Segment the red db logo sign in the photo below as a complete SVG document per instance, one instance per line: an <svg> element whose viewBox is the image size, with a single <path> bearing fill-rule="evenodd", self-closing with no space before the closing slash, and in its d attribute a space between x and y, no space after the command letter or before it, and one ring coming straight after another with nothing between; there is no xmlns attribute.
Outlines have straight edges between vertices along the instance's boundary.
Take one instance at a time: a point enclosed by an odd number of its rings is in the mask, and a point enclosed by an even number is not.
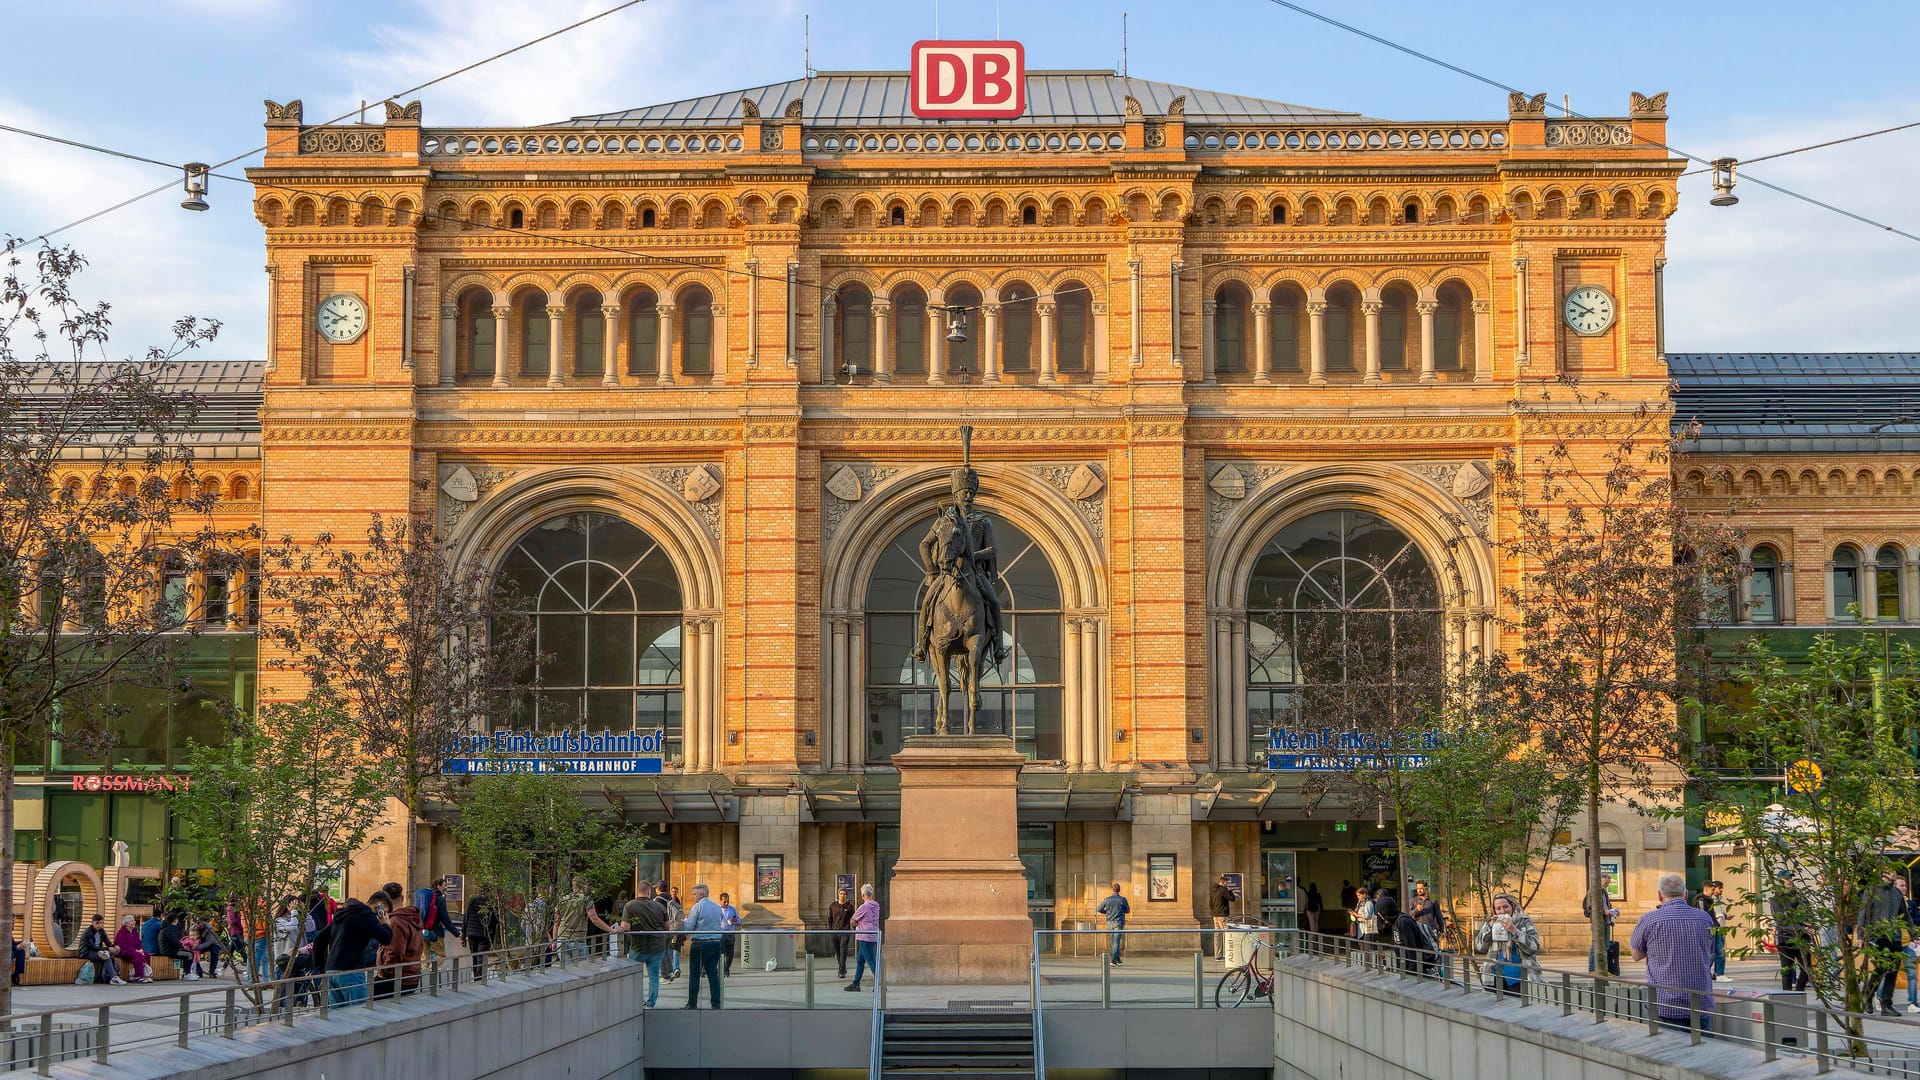
<svg viewBox="0 0 1920 1080"><path fill-rule="evenodd" d="M910 74L910 105L914 116L922 118L1015 118L1023 115L1025 108L1024 48L1018 41L921 41L913 44Z"/></svg>

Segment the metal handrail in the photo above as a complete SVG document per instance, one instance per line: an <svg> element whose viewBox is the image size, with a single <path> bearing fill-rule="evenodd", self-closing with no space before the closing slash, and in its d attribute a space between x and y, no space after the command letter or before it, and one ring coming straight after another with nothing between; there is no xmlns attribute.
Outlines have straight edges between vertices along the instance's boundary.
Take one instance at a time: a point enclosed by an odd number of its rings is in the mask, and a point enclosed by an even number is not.
<svg viewBox="0 0 1920 1080"><path fill-rule="evenodd" d="M1890 1017L1830 1008L1816 1000L1783 1003L1770 996L1755 999L1751 992L1677 987L1640 979L1543 967L1537 972L1522 964L1519 985L1513 989L1483 987L1488 963L1476 954L1423 949L1296 930L1275 931L1292 946L1281 953L1330 960L1347 967L1457 987L1464 993L1489 990L1515 999L1519 1008L1537 1004L1560 1007L1562 1015L1591 1014L1595 1023L1621 1019L1644 1025L1649 1036L1666 1029L1686 1034L1695 1046L1707 1037L1760 1050L1768 1062L1782 1054L1813 1057L1821 1074L1838 1064L1851 1066L1894 1058L1909 1062L1906 1075L1920 1074L1920 1018ZM1752 1035L1753 1019L1741 1019L1739 1031L1715 1032L1713 1021L1725 1005L1758 1005L1758 1035ZM1834 1037L1857 1044L1867 1052L1863 1058L1832 1047ZM1667 1005L1659 1000L1660 992L1686 994L1686 1006ZM1866 1023L1894 1026L1901 1038L1872 1034ZM1663 1008L1684 1011L1684 1020L1662 1017ZM1795 1014L1805 1014L1807 1020L1795 1023ZM1845 1034L1858 1025L1860 1036ZM1786 1046L1788 1035L1798 1040Z"/></svg>
<svg viewBox="0 0 1920 1080"><path fill-rule="evenodd" d="M871 1015L869 1080L880 1080L883 1070L884 1017L885 1008L884 980L881 958L884 944L876 932L874 969L875 991Z"/></svg>
<svg viewBox="0 0 1920 1080"><path fill-rule="evenodd" d="M1033 947L1030 957L1032 1028L1034 1071L1035 1080L1045 1080L1046 1073L1045 1060L1044 1019L1042 1000L1042 985L1040 967L1040 938L1043 931L1036 929L1033 935Z"/></svg>
<svg viewBox="0 0 1920 1080"><path fill-rule="evenodd" d="M105 1063L113 1053L170 1043L183 1049L191 1043L197 1025L201 1035L233 1039L240 1028L275 1022L291 1027L302 1014L326 1018L334 1008L384 1005L406 995L438 996L512 975L550 969L561 971L580 963L562 943L544 941L452 958L419 959L242 984L224 982L107 1003L74 1005L0 1016L0 1039L15 1062L29 1056L36 1071L45 1077L55 1062L90 1056ZM55 1047L58 1017L88 1014L91 1023L67 1026L66 1033L84 1027L90 1031L92 1045L62 1050ZM359 994L354 1000L335 1005L332 975L364 975ZM591 935L585 942L588 960L617 958L617 935ZM141 1024L163 1029L126 1038L125 1033ZM216 998L214 1006L196 1009L194 999ZM12 1053L22 1041L28 1042L29 1054ZM125 1015L133 1010L155 1010L148 1015ZM241 1001L243 990L259 1000ZM177 1010L163 1007L177 1001Z"/></svg>

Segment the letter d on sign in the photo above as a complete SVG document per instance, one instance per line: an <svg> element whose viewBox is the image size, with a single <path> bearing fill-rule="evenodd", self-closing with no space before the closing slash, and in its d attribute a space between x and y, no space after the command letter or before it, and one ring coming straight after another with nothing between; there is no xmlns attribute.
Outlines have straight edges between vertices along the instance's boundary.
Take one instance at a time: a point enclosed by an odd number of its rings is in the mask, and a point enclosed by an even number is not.
<svg viewBox="0 0 1920 1080"><path fill-rule="evenodd" d="M931 119L963 118L978 119L1012 119L1025 114L1024 47L1017 41L920 41L913 46L910 70L910 108L916 117Z"/></svg>

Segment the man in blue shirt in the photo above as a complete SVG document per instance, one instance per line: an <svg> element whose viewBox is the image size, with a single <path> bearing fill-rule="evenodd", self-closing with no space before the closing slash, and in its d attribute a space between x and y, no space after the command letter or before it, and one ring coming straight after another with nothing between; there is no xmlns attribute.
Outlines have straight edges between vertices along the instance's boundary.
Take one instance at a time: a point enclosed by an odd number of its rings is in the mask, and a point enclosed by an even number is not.
<svg viewBox="0 0 1920 1080"><path fill-rule="evenodd" d="M682 928L689 936L690 948L687 966L690 974L688 1009L697 1009L700 986L703 972L708 980L711 1006L716 1009L721 1008L720 962L723 915L721 908L708 898L709 888L702 882L692 887L693 905L689 907L683 919Z"/></svg>
<svg viewBox="0 0 1920 1080"><path fill-rule="evenodd" d="M1676 872L1660 876L1656 887L1662 903L1638 921L1629 940L1633 959L1646 961L1647 981L1656 987L1659 1020L1664 1025L1685 1029L1690 1026L1689 1016L1696 1010L1702 1013L1698 1021L1703 1031L1716 1007L1711 991L1715 920L1712 915L1686 902L1684 878Z"/></svg>
<svg viewBox="0 0 1920 1080"><path fill-rule="evenodd" d="M1123 932L1131 906L1123 894L1121 885L1117 882L1112 884L1112 893L1099 904L1095 911L1105 917L1105 923L1110 939L1110 960L1113 965L1121 965L1122 959Z"/></svg>

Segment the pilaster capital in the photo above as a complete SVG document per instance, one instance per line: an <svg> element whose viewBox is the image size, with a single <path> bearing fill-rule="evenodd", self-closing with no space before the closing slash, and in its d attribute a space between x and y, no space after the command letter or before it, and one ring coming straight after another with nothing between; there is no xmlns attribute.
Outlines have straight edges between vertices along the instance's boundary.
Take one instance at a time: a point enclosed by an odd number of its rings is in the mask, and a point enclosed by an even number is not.
<svg viewBox="0 0 1920 1080"><path fill-rule="evenodd" d="M1052 318L1056 312L1057 305L1050 302L1040 302L1036 304L1036 311L1039 316L1043 318Z"/></svg>
<svg viewBox="0 0 1920 1080"><path fill-rule="evenodd" d="M547 305L546 312L550 320L558 320L564 318L566 311L565 305Z"/></svg>
<svg viewBox="0 0 1920 1080"><path fill-rule="evenodd" d="M838 312L838 305L837 300L834 296L830 295L823 299L822 308L822 314L826 317L831 318L836 316Z"/></svg>
<svg viewBox="0 0 1920 1080"><path fill-rule="evenodd" d="M1328 308L1328 302L1321 300L1309 300L1305 306L1310 316L1315 317L1323 317Z"/></svg>
<svg viewBox="0 0 1920 1080"><path fill-rule="evenodd" d="M1264 316L1269 315L1272 307L1271 302L1261 301L1257 301L1251 304L1251 308L1254 314L1258 316Z"/></svg>
<svg viewBox="0 0 1920 1080"><path fill-rule="evenodd" d="M1417 313L1423 316L1431 315L1437 312L1439 305L1437 301L1427 300L1416 301L1415 305Z"/></svg>
<svg viewBox="0 0 1920 1080"><path fill-rule="evenodd" d="M605 318L610 321L615 320L620 316L622 310L619 304L616 303L612 304L603 304L602 309L602 313Z"/></svg>
<svg viewBox="0 0 1920 1080"><path fill-rule="evenodd" d="M661 319L665 320L670 318L677 309L677 305L669 301L662 301L656 304L656 309Z"/></svg>
<svg viewBox="0 0 1920 1080"><path fill-rule="evenodd" d="M459 314L459 308L457 304L451 303L443 303L440 307L440 314L442 318L457 318Z"/></svg>
<svg viewBox="0 0 1920 1080"><path fill-rule="evenodd" d="M1217 314L1218 306L1217 302L1212 300L1205 300L1202 305L1202 313L1206 316L1212 316Z"/></svg>
<svg viewBox="0 0 1920 1080"><path fill-rule="evenodd" d="M1472 311L1478 314L1485 314L1491 312L1492 305L1490 300L1483 298L1471 300Z"/></svg>
<svg viewBox="0 0 1920 1080"><path fill-rule="evenodd" d="M871 311L875 318L884 319L890 315L892 310L892 304L889 300L875 298L871 304Z"/></svg>
<svg viewBox="0 0 1920 1080"><path fill-rule="evenodd" d="M987 303L982 305L983 313L988 317L997 319L1001 312L1002 305L998 303Z"/></svg>
<svg viewBox="0 0 1920 1080"><path fill-rule="evenodd" d="M1528 261L1526 257L1517 257L1513 259L1514 270L1524 272L1527 268Z"/></svg>
<svg viewBox="0 0 1920 1080"><path fill-rule="evenodd" d="M1384 304L1380 301L1362 301L1360 307L1363 314L1369 318L1376 317L1382 313L1384 309Z"/></svg>
<svg viewBox="0 0 1920 1080"><path fill-rule="evenodd" d="M504 321L510 317L512 313L512 308L507 305L495 305L491 309L493 315L496 320Z"/></svg>

